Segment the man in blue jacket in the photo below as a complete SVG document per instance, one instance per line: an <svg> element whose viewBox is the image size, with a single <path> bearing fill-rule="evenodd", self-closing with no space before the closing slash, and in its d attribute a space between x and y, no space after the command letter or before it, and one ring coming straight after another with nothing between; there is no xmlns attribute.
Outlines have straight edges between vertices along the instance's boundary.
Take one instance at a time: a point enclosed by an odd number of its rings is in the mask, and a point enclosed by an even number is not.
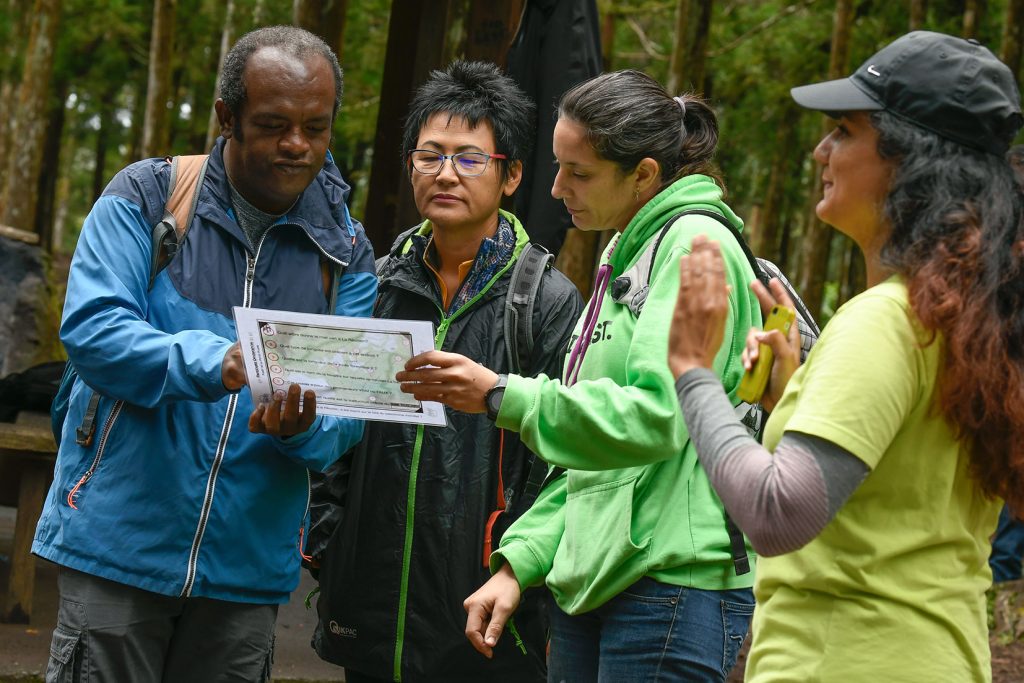
<svg viewBox="0 0 1024 683"><path fill-rule="evenodd" d="M349 218L343 201L349 192L327 150L341 95L341 72L332 50L312 34L290 27L273 27L244 35L226 57L216 109L223 133L212 152L185 243L150 285L152 226L162 218L171 166L163 158L138 162L117 173L86 219L71 267L60 337L80 377L72 391L53 483L34 539L33 552L59 565L60 606L46 680L194 681L269 680L277 606L296 588L308 504L308 470L323 470L362 436L361 422L318 415L310 392L300 410L298 386L292 386L284 402L254 407L245 380L231 311L233 306L369 316L376 292L372 251L360 225ZM74 435L94 391L100 396L94 438L77 443Z"/></svg>

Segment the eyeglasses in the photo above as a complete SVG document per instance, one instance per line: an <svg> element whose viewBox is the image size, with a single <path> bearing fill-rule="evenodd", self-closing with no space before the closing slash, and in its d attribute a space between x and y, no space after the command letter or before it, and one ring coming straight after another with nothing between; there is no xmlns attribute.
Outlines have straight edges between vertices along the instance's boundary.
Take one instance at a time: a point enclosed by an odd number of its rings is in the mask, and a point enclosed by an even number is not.
<svg viewBox="0 0 1024 683"><path fill-rule="evenodd" d="M439 174L446 160L451 159L453 167L458 175L465 177L473 177L481 175L486 169L489 159L507 159L506 155L500 154L489 154L481 152L463 152L447 155L428 150L411 150L408 155L408 163L417 171L422 174L429 175Z"/></svg>

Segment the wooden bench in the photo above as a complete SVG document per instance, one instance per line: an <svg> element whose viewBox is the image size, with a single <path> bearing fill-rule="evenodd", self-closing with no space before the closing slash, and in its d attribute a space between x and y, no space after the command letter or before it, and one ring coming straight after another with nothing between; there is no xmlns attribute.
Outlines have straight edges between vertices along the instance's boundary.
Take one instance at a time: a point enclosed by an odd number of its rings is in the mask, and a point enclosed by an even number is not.
<svg viewBox="0 0 1024 683"><path fill-rule="evenodd" d="M35 559L31 554L31 546L35 530L53 473L57 448L51 432L49 415L21 412L15 423L0 423L0 505L16 504L17 510L9 575L5 598L0 609L0 623L30 623L35 580Z"/></svg>

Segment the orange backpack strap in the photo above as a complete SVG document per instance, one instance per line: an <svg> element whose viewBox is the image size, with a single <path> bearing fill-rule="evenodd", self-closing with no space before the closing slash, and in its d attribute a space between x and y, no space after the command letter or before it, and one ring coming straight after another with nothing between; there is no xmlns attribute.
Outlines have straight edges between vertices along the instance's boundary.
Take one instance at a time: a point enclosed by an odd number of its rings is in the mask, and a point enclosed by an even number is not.
<svg viewBox="0 0 1024 683"><path fill-rule="evenodd" d="M194 216L202 184L205 177L209 155L188 155L165 158L171 167L167 198L162 218L152 229L152 255L149 286L151 289L158 274L174 257L185 239Z"/></svg>
<svg viewBox="0 0 1024 683"><path fill-rule="evenodd" d="M171 161L172 167L165 210L173 216L176 235L180 244L188 230L198 202L199 190L208 163L209 155L184 155L174 157Z"/></svg>

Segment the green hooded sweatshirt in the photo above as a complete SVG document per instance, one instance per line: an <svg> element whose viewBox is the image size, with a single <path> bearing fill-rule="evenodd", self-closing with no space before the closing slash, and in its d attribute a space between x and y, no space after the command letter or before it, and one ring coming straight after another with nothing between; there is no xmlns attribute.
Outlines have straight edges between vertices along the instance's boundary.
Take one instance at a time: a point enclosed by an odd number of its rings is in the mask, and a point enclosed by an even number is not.
<svg viewBox="0 0 1024 683"><path fill-rule="evenodd" d="M667 341L678 290L680 256L689 252L692 238L702 233L719 242L726 266L726 277L732 288L724 341L713 365L733 401L743 371L740 358L748 328L761 324L759 305L749 286L755 276L734 236L714 218L692 214L676 221L660 245L652 268L649 293L639 318L602 291L600 312L590 345L573 387L551 378L510 376L497 419L498 427L519 431L524 442L550 464L567 468L567 473L545 487L535 504L507 530L491 560L492 572L509 561L522 588L546 583L564 612L576 614L595 609L644 576L669 584L712 590L752 587L754 574L735 575L723 507L699 464L680 411L672 375L667 364ZM707 176L693 175L679 180L645 204L603 255L602 262L612 264L612 280L630 268L671 217L687 209L703 209L720 213L741 230L742 222L723 201L721 189ZM572 338L579 336L584 322L581 316Z"/></svg>

